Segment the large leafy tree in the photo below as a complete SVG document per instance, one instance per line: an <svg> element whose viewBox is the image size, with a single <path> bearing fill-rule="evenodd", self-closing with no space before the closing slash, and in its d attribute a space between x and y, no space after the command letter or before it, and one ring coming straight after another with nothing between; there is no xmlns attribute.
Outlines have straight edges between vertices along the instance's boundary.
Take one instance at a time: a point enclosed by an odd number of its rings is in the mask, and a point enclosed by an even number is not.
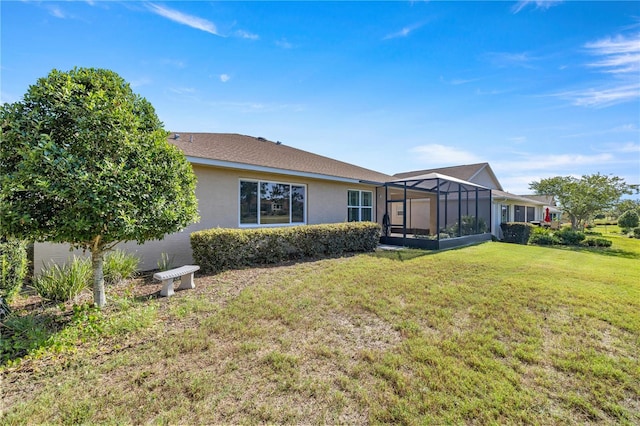
<svg viewBox="0 0 640 426"><path fill-rule="evenodd" d="M586 222L598 213L610 208L625 194L631 194L638 191L638 185L628 185L622 178L615 176L608 176L597 173L590 175L584 175L580 178L569 176L563 177L559 176L532 182L529 187L539 195L551 195L555 196L563 211L569 216L573 228L576 229L584 226Z"/></svg>
<svg viewBox="0 0 640 426"><path fill-rule="evenodd" d="M106 303L103 274L103 255L119 242L162 239L165 234L178 231L198 219L195 192L195 176L183 153L168 143L166 132L149 102L132 91L129 85L116 73L105 69L76 68L68 72L54 70L31 86L21 101L0 106L1 143L0 152L0 230L2 234L39 241L62 242L91 252L94 275L93 288L95 303L102 308Z"/></svg>

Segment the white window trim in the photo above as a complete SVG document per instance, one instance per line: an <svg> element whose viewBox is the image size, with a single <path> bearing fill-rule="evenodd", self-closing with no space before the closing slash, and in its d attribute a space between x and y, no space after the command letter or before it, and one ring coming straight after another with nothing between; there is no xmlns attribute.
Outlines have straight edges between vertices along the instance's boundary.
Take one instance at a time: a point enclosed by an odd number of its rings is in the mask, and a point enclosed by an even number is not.
<svg viewBox="0 0 640 426"><path fill-rule="evenodd" d="M362 222L362 209L371 209L371 220L374 221L374 200L375 200L373 191L368 190L352 189L347 189L347 221L348 219L348 215L349 209L354 208L358 208L358 222ZM349 191L358 192L358 197L359 205L353 205L349 204L350 202ZM362 193L369 193L371 196L371 206L362 206Z"/></svg>
<svg viewBox="0 0 640 426"><path fill-rule="evenodd" d="M238 216L237 220L239 228L261 228L280 227L306 225L307 223L307 210L308 188L307 184L277 181L265 179L245 178L239 178L238 181L237 191L238 199ZM282 184L292 186L304 187L305 191L303 213L303 222L298 222L292 223L292 213L290 207L289 216L289 223L267 224L260 224L260 194L258 194L257 207L257 224L249 224L241 223L241 182L253 182L258 184L258 192L261 183ZM289 193L290 200L289 204L291 208L291 190Z"/></svg>

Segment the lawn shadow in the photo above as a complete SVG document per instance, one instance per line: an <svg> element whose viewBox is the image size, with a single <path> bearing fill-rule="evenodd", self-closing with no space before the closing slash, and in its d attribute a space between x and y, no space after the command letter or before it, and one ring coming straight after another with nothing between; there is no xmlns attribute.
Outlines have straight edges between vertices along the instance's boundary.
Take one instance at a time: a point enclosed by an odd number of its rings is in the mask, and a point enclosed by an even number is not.
<svg viewBox="0 0 640 426"><path fill-rule="evenodd" d="M619 249L614 248L600 247L567 246L543 246L550 248L558 250L572 251L576 252L585 253L591 253L600 255L604 256L625 258L630 259L640 259L640 253L638 252Z"/></svg>

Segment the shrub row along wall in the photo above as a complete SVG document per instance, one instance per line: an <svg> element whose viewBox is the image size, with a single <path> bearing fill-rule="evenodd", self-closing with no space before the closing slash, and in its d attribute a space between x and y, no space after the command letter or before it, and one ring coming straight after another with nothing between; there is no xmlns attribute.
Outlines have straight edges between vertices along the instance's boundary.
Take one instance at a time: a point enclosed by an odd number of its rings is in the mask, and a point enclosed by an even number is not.
<svg viewBox="0 0 640 426"><path fill-rule="evenodd" d="M292 259L330 255L338 255L348 252L365 252L375 250L382 230L378 224L371 222L352 222L348 223L321 225L308 225L288 227L252 229L226 229L218 228L195 232L190 235L194 259L204 273L216 273L224 270L264 264L276 263Z"/></svg>

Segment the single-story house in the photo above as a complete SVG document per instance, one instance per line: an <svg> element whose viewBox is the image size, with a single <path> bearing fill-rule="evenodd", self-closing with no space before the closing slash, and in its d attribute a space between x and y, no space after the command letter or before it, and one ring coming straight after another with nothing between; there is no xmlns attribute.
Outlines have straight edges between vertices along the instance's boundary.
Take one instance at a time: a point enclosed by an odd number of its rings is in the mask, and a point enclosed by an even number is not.
<svg viewBox="0 0 640 426"><path fill-rule="evenodd" d="M169 136L169 142L181 149L193 167L197 180L196 194L201 220L180 232L168 235L162 241L149 241L140 246L132 242L120 244L120 248L137 253L141 260L140 268L144 270L155 269L164 253L171 259L175 265L192 263L189 234L195 231L212 228L247 228L332 223L351 221L373 221L382 224L387 243L432 248L445 248L469 242L490 239L492 234L500 237L499 223L505 219L530 221L540 219L543 203L522 198L503 192L500 183L487 163L402 173L392 176L315 154L262 138L235 134L203 133L174 133ZM63 263L73 254L65 244L36 243L34 249L34 265L37 272L48 262Z"/></svg>

